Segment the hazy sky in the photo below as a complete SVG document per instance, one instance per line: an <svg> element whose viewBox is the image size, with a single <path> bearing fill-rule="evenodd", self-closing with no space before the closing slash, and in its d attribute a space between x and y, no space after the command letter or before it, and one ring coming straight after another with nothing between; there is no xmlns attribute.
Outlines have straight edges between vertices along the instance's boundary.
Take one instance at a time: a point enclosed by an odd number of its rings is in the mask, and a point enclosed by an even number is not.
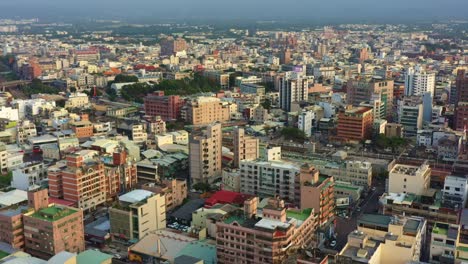
<svg viewBox="0 0 468 264"><path fill-rule="evenodd" d="M428 20L452 18L463 19L468 19L468 0L228 0L93 0L0 0L0 16L5 17L20 16L24 17L57 18L77 17L88 18L92 17L109 18L124 18L187 19L250 19L255 20L274 19L278 20L299 19L308 19L313 20L322 19L331 20L335 19L380 20L393 20L397 23L399 19L410 20Z"/></svg>

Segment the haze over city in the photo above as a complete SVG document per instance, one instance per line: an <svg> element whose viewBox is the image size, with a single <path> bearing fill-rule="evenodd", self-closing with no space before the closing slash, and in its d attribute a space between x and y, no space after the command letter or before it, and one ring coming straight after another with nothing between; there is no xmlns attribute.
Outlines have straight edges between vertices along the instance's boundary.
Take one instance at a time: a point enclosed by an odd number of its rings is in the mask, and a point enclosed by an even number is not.
<svg viewBox="0 0 468 264"><path fill-rule="evenodd" d="M209 0L174 0L170 1L148 0L137 0L133 1L119 0L90 0L74 1L52 0L22 0L10 1L2 0L0 4L0 15L8 17L20 16L24 17L33 16L48 20L55 19L101 18L112 19L150 20L171 19L183 20L200 19L230 20L234 19L261 20L309 20L319 22L323 19L329 23L346 21L353 22L368 21L397 23L401 21L422 21L444 19L455 19L466 18L466 13L468 9L468 1L462 0L448 0L444 1L434 0L395 0L391 1L371 0L331 0L327 1L309 0L293 0L289 1L271 0L245 0L231 1Z"/></svg>

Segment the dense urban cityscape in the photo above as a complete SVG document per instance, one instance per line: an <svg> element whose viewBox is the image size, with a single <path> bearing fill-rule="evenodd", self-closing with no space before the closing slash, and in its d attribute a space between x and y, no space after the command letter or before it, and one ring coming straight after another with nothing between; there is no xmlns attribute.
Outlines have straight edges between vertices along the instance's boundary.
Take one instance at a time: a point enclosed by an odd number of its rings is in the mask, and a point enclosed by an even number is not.
<svg viewBox="0 0 468 264"><path fill-rule="evenodd" d="M269 20L237 24L233 22L192 22L136 23L115 19L86 19L79 22L49 21L37 18L4 18L0 18L0 263L11 264L79 263L83 264L135 263L203 264L225 263L380 264L432 263L451 264L468 263L468 140L468 19L418 23L343 23L327 24L287 23Z"/></svg>

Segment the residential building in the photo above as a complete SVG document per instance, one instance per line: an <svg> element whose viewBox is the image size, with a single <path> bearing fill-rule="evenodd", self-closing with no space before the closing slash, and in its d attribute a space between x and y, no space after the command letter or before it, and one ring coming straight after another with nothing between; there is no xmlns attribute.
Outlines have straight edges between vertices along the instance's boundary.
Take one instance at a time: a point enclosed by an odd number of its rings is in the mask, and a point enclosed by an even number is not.
<svg viewBox="0 0 468 264"><path fill-rule="evenodd" d="M187 197L187 181L180 179L164 179L158 186L154 183L147 183L142 185L142 189L152 192L156 194L164 195L165 199L166 210L170 211L183 204L184 201Z"/></svg>
<svg viewBox="0 0 468 264"><path fill-rule="evenodd" d="M169 37L162 39L160 42L161 50L160 55L163 56L170 56L175 54L179 52L185 51L187 49L187 45L186 41L182 38L178 38Z"/></svg>
<svg viewBox="0 0 468 264"><path fill-rule="evenodd" d="M338 114L337 137L342 140L359 141L369 139L372 135L373 120L372 109L367 107L357 107L347 106L346 110Z"/></svg>
<svg viewBox="0 0 468 264"><path fill-rule="evenodd" d="M152 116L147 125L148 133L157 134L162 134L166 133L166 122L160 117L162 116Z"/></svg>
<svg viewBox="0 0 468 264"><path fill-rule="evenodd" d="M414 95L419 96L425 95L423 94L428 93L434 96L436 77L435 73L430 72L426 72L419 64L415 67L410 67L406 69L405 76L405 96L412 96Z"/></svg>
<svg viewBox="0 0 468 264"><path fill-rule="evenodd" d="M417 137L417 130L422 129L423 121L423 106L421 97L417 96L412 96L410 97L404 97L400 100L398 102L397 112L398 116L398 123L402 125L404 129L403 132L405 137Z"/></svg>
<svg viewBox="0 0 468 264"><path fill-rule="evenodd" d="M32 188L39 186L45 181L47 180L47 170L46 166L42 163L34 163L31 162L27 163L23 163L21 167L17 169L13 170L12 175L11 187L22 190L27 191Z"/></svg>
<svg viewBox="0 0 468 264"><path fill-rule="evenodd" d="M305 133L306 136L309 137L312 135L312 128L316 126L316 121L315 112L314 112L310 110L304 110L298 114L298 128Z"/></svg>
<svg viewBox="0 0 468 264"><path fill-rule="evenodd" d="M300 170L299 166L295 164L281 160L273 160L242 161L240 163L240 192L253 195L263 198L277 196L290 202L296 202L295 183L295 178Z"/></svg>
<svg viewBox="0 0 468 264"><path fill-rule="evenodd" d="M468 209L463 209L461 213L459 226L458 229L458 233L456 241L456 246L455 263L457 264L461 264L466 263L467 260L468 262Z"/></svg>
<svg viewBox="0 0 468 264"><path fill-rule="evenodd" d="M190 136L189 150L190 166L190 178L193 183L202 182L211 182L217 178L221 177L222 169L222 137L221 124L217 123L208 126L205 130L193 132Z"/></svg>
<svg viewBox="0 0 468 264"><path fill-rule="evenodd" d="M75 108L88 107L90 106L89 102L89 98L87 94L83 93L74 93L70 95L65 103L64 109L65 108Z"/></svg>
<svg viewBox="0 0 468 264"><path fill-rule="evenodd" d="M62 163L54 166L49 167L48 173L49 183L49 188L51 197L58 198L74 202L79 209L90 210L94 209L100 204L106 202L106 178L104 164L98 158L98 151L83 150L66 156L66 164Z"/></svg>
<svg viewBox="0 0 468 264"><path fill-rule="evenodd" d="M93 136L94 135L94 131L93 122L92 124L89 120L85 119L85 120L78 121L74 121L70 122L70 127L75 134L78 139L83 138L88 138Z"/></svg>
<svg viewBox="0 0 468 264"><path fill-rule="evenodd" d="M319 171L312 166L305 164L301 168L295 184L297 190L298 188L300 193L297 198L300 209L313 208L317 216L318 226L323 227L332 223L334 219L335 213L334 181L333 177L319 177Z"/></svg>
<svg viewBox="0 0 468 264"><path fill-rule="evenodd" d="M450 176L446 176L444 183L444 187L442 191L442 195L443 205L456 208L464 208L466 204L468 192L468 180L464 177Z"/></svg>
<svg viewBox="0 0 468 264"><path fill-rule="evenodd" d="M360 161L356 160L356 161L349 160L345 162L346 166L346 170L345 177L339 177L340 180L348 182L356 186L360 186L366 189L370 188L372 184L372 163L365 161Z"/></svg>
<svg viewBox="0 0 468 264"><path fill-rule="evenodd" d="M29 121L30 120L23 120L17 127L17 143L19 144L23 144L26 142L29 137L36 137L37 135L37 131L36 127L34 123Z"/></svg>
<svg viewBox="0 0 468 264"><path fill-rule="evenodd" d="M462 131L462 130L467 129L468 125L468 73L466 73L466 70L458 70L456 80L456 87L457 95L455 101L455 112L454 129Z"/></svg>
<svg viewBox="0 0 468 264"><path fill-rule="evenodd" d="M425 193L425 191L429 189L430 180L431 172L432 171L428 163L426 162L418 166L399 164L394 165L389 173L388 188L388 193L408 193L417 195L421 195Z"/></svg>
<svg viewBox="0 0 468 264"><path fill-rule="evenodd" d="M28 207L23 205L11 208L8 208L0 210L0 241L9 245L15 249L20 249L24 248L24 240L23 217L23 212L27 211Z"/></svg>
<svg viewBox="0 0 468 264"><path fill-rule="evenodd" d="M403 137L404 133L404 128L402 124L394 123L387 123L385 127L385 136L388 137Z"/></svg>
<svg viewBox="0 0 468 264"><path fill-rule="evenodd" d="M166 121L177 120L180 116L180 111L183 104L182 100L179 96L175 95L167 96L164 95L164 91L157 91L152 94L147 95L144 99L144 106L145 114L151 116L160 116L162 120Z"/></svg>
<svg viewBox="0 0 468 264"><path fill-rule="evenodd" d="M233 138L234 166L239 167L241 160L256 160L259 156L259 139L251 136L246 135L244 128L235 128L233 134Z"/></svg>
<svg viewBox="0 0 468 264"><path fill-rule="evenodd" d="M146 235L152 232L166 227L166 211L165 198L163 194L155 194L149 191L143 190L134 190L123 195L119 196L118 203L114 204L109 210L110 230L113 239L126 241L131 240L138 240L142 238Z"/></svg>
<svg viewBox="0 0 468 264"><path fill-rule="evenodd" d="M38 191L28 193L31 210L25 213L23 217L25 246L24 251L34 256L39 257L44 259L48 259L60 252L65 251L74 253L78 253L85 250L84 230L83 221L83 210L60 205L48 204L48 197L46 188Z"/></svg>
<svg viewBox="0 0 468 264"><path fill-rule="evenodd" d="M279 96L280 108L287 112L291 112L291 104L296 103L307 101L308 85L308 78L303 78L297 74L293 74L289 73L291 74L279 78L279 90L280 94Z"/></svg>
<svg viewBox="0 0 468 264"><path fill-rule="evenodd" d="M388 215L403 214L422 217L426 219L428 223L443 222L453 224L458 224L460 221L459 216L462 208L449 207L442 204L442 195L440 192L430 189L425 191L422 195L418 195L407 193L384 193L380 199L380 203L382 206L382 213Z"/></svg>
<svg viewBox="0 0 468 264"><path fill-rule="evenodd" d="M287 257L287 248L304 247L314 246L316 241L314 234L316 227L316 222L313 209L306 209L301 211L295 210L287 210L284 205L284 201L277 199L270 199L267 206L265 206L261 212L262 217L257 216L258 202L258 198L254 197L244 202L244 210L237 210L224 215L216 224L217 232L216 240L217 244L217 260L219 263L240 262L245 263L249 262L256 263L282 263ZM236 244L231 242L236 240Z"/></svg>
<svg viewBox="0 0 468 264"><path fill-rule="evenodd" d="M214 97L199 97L188 102L187 107L187 120L190 124L195 125L207 125L214 122L225 122L230 120L230 108L219 99Z"/></svg>
<svg viewBox="0 0 468 264"><path fill-rule="evenodd" d="M457 225L444 223L440 222L436 222L432 228L430 245L429 246L430 254L429 259L430 263L455 263L456 243L458 234L459 226Z"/></svg>
<svg viewBox="0 0 468 264"><path fill-rule="evenodd" d="M364 214L358 220L358 228L349 234L347 243L337 256L336 261L337 264L352 263L385 264L403 264L420 261L421 253L424 247L426 233L426 221L422 218L418 217L392 216Z"/></svg>
<svg viewBox="0 0 468 264"><path fill-rule="evenodd" d="M355 79L348 80L346 88L347 94L347 103L355 106L359 106L363 102L367 102L372 101L373 98L378 98L382 110L380 114L388 120L392 120L393 112L393 92L394 80L386 80L379 78L367 78L360 76Z"/></svg>

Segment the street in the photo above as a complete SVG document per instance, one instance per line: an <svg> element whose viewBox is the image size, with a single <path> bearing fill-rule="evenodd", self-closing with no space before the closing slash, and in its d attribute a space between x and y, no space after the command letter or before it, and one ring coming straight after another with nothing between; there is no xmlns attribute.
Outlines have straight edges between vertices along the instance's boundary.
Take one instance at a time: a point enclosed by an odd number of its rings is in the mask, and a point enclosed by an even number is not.
<svg viewBox="0 0 468 264"><path fill-rule="evenodd" d="M336 249L339 251L344 247L347 242L347 238L348 234L357 229L357 221L360 216L364 213L378 213L379 207L379 198L384 192L384 184L377 184L375 191L373 191L359 203L360 211L353 211L351 215L348 219L341 217L337 217L336 229L337 237L337 244Z"/></svg>

